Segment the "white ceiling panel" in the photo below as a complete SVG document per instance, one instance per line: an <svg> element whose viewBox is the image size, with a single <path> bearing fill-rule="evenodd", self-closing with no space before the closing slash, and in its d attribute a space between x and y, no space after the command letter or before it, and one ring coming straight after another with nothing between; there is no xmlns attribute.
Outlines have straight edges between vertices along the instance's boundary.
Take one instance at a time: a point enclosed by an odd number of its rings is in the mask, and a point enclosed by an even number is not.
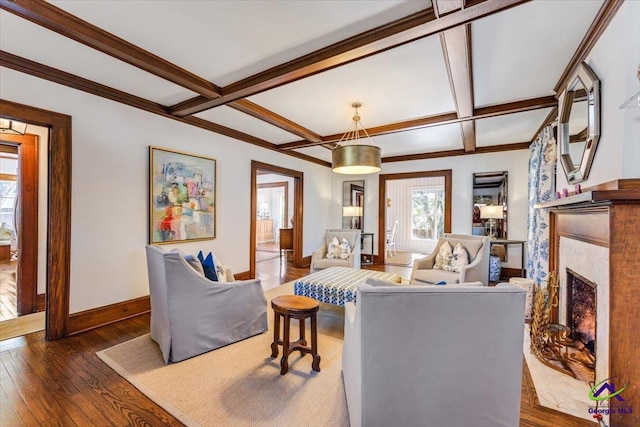
<svg viewBox="0 0 640 427"><path fill-rule="evenodd" d="M551 108L506 115L478 120L476 122L476 143L477 147L526 142L530 141L534 134L551 110Z"/></svg>
<svg viewBox="0 0 640 427"><path fill-rule="evenodd" d="M109 0L76 1L52 1L57 6L87 21L131 42L220 86L226 85L346 38L428 7L431 3L423 0L377 1L265 1L255 0L233 1L155 1L140 0L116 1Z"/></svg>
<svg viewBox="0 0 640 427"><path fill-rule="evenodd" d="M226 106L221 106L216 108L196 114L195 116L218 124L232 128L276 144L301 140L299 136L290 133L263 121L246 114L238 111Z"/></svg>
<svg viewBox="0 0 640 427"><path fill-rule="evenodd" d="M460 125L456 123L454 124L436 126L408 131L379 136L371 138L373 144L380 147L384 157L413 154L418 154L429 152L451 150L455 150L463 148L463 143L461 138Z"/></svg>
<svg viewBox="0 0 640 427"><path fill-rule="evenodd" d="M0 9L0 49L25 58L102 84L158 103L170 105L191 97L197 94L102 53L30 22L8 12Z"/></svg>
<svg viewBox="0 0 640 427"><path fill-rule="evenodd" d="M313 146L294 150L295 151L319 159L332 163L331 150L325 148L320 146Z"/></svg>
<svg viewBox="0 0 640 427"><path fill-rule="evenodd" d="M366 128L418 117L453 111L455 108L446 71L439 37L433 36L341 67L253 96L251 100L320 134L327 135L345 132L349 126L353 115L352 102L357 101L363 103L360 112L362 123Z"/></svg>
<svg viewBox="0 0 640 427"><path fill-rule="evenodd" d="M529 1L521 6L472 22L473 71L474 77L474 94L476 107L554 94L554 87L597 13L602 4L601 0L586 1L566 0Z"/></svg>

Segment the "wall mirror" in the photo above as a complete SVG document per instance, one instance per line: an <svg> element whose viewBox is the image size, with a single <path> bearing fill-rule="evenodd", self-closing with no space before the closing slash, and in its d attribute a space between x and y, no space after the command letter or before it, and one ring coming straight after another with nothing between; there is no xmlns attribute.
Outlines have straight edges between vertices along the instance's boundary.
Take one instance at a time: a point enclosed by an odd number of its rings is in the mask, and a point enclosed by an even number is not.
<svg viewBox="0 0 640 427"><path fill-rule="evenodd" d="M558 96L558 139L560 159L568 183L573 184L581 182L587 179L600 136L600 81L590 67L583 61L569 80L567 87Z"/></svg>
<svg viewBox="0 0 640 427"><path fill-rule="evenodd" d="M358 229L363 230L364 206L364 180L358 180L354 181L343 181L343 188L342 211L342 229Z"/></svg>
<svg viewBox="0 0 640 427"><path fill-rule="evenodd" d="M473 173L473 213L472 234L491 237L493 239L507 239L507 215L508 175L507 171L499 171L495 172ZM506 245L494 244L491 246L492 254L500 257L501 261L507 261Z"/></svg>

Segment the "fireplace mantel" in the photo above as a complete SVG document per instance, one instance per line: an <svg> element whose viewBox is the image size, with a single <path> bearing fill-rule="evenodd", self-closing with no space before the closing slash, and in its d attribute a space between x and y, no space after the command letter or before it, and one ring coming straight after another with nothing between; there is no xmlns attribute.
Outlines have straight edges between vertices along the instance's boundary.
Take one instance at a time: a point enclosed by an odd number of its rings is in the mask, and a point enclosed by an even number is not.
<svg viewBox="0 0 640 427"><path fill-rule="evenodd" d="M620 387L628 382L629 386L624 392L629 398L633 397L634 406L640 406L640 366L637 362L640 358L640 321L638 315L640 304L640 232L640 179L614 181L590 188L585 192L537 205L536 208L549 210L550 240L549 265L550 271L557 271L560 265L560 237L567 238L589 243L607 248L609 255L609 344L609 377L615 378L615 384ZM640 426L640 407L634 407L631 414L612 414L609 422L612 427ZM607 378L596 378L597 382Z"/></svg>

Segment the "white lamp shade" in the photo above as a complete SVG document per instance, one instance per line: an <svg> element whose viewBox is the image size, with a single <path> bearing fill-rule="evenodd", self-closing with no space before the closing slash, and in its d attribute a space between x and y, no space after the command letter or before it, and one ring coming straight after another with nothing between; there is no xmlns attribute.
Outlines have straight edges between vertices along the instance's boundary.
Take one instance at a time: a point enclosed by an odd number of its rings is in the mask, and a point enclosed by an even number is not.
<svg viewBox="0 0 640 427"><path fill-rule="evenodd" d="M350 217L357 216L362 216L363 211L362 207L354 206L345 206L347 207L343 207L343 216L347 217L348 216L352 216Z"/></svg>
<svg viewBox="0 0 640 427"><path fill-rule="evenodd" d="M503 206L501 205L490 205L486 206L480 206L480 217L483 219L503 219L504 215Z"/></svg>

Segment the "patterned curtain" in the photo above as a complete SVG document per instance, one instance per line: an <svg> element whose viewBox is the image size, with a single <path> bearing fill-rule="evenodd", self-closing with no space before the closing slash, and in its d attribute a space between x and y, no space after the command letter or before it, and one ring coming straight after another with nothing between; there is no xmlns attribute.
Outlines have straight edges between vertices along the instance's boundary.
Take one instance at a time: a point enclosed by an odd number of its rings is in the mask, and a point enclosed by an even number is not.
<svg viewBox="0 0 640 427"><path fill-rule="evenodd" d="M527 276L537 283L542 283L547 279L549 266L549 213L543 209L534 209L535 204L554 199L556 153L556 142L553 136L552 126L548 126L540 134L536 140L530 147L529 176L529 187L528 191L529 201L528 215L527 250L528 255L527 264Z"/></svg>

